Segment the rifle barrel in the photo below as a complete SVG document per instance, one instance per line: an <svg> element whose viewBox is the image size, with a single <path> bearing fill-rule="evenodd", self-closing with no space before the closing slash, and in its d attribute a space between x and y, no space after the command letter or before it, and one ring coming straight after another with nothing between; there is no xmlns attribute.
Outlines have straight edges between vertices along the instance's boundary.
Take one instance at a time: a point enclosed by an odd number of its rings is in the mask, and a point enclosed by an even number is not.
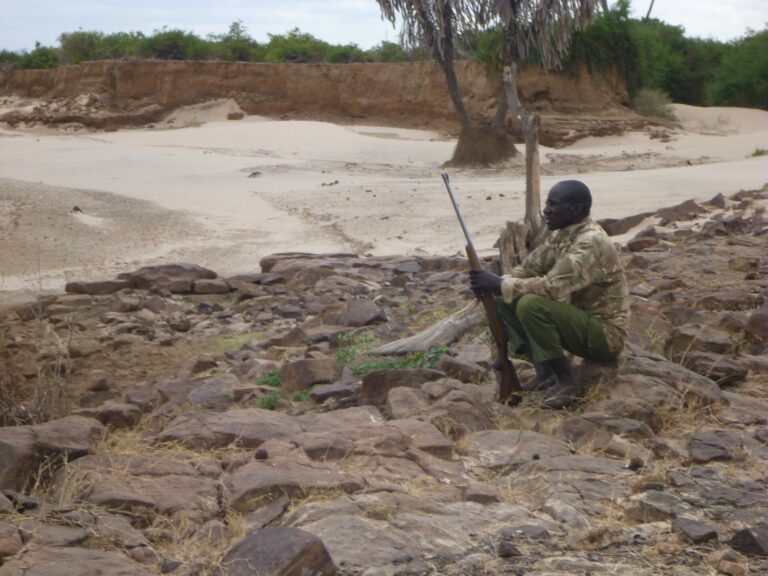
<svg viewBox="0 0 768 576"><path fill-rule="evenodd" d="M450 184L449 179L449 175L445 172L442 173L442 178L444 182L453 206L468 244L469 246L473 246L471 238L456 200L453 194Z"/></svg>

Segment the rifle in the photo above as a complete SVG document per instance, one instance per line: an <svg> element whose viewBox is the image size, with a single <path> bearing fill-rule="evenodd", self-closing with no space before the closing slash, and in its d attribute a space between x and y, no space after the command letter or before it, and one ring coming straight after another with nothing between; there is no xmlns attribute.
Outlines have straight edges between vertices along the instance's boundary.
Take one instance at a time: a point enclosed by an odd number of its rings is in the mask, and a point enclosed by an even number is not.
<svg viewBox="0 0 768 576"><path fill-rule="evenodd" d="M487 293L482 296L482 301L488 321L489 327L497 348L497 358L493 365L500 374L499 394L498 401L513 406L520 402L522 389L514 367L508 356L508 339L496 307L494 295ZM467 241L466 252L472 269L483 269L457 203L450 186L448 173L443 172L442 177L464 234Z"/></svg>

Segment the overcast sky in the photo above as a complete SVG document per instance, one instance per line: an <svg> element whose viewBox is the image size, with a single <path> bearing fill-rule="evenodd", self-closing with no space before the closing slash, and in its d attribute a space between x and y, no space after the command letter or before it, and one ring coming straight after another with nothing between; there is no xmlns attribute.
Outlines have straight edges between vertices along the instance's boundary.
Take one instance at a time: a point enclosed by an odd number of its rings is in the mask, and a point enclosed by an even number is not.
<svg viewBox="0 0 768 576"><path fill-rule="evenodd" d="M121 31L140 31L148 34L164 26L191 31L201 36L226 32L232 21L241 20L256 41L267 41L268 33L281 34L295 27L334 44L355 43L366 49L384 40L397 41L397 31L381 20L378 4L373 0L221 0L215 2L200 0L0 0L0 48L16 51L33 49L36 41L46 45L56 45L59 34L80 29L111 33ZM743 36L748 27L760 31L768 21L768 2L764 0L655 0L652 16L671 24L684 26L687 35L728 41ZM634 16L644 16L651 0L633 0Z"/></svg>

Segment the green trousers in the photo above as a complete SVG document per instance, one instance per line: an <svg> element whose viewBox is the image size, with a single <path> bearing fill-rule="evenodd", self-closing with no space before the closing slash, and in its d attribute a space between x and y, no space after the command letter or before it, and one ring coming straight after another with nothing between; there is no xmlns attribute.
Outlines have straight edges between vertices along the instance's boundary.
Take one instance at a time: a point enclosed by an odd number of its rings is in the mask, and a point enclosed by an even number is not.
<svg viewBox="0 0 768 576"><path fill-rule="evenodd" d="M530 357L537 363L563 356L566 350L580 357L596 361L607 361L612 359L601 323L595 318L577 307L532 294L526 294L509 304L497 299L497 308L509 339L510 352L514 354L524 354Z"/></svg>

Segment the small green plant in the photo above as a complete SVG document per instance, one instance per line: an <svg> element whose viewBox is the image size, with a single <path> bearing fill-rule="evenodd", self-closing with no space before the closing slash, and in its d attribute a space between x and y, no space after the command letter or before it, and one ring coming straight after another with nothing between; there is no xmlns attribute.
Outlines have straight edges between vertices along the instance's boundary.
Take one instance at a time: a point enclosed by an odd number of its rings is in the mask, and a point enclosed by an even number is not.
<svg viewBox="0 0 768 576"><path fill-rule="evenodd" d="M258 404L259 408L267 410L272 410L276 409L279 404L279 398L277 394L273 392L269 392L271 393L266 394L260 399Z"/></svg>
<svg viewBox="0 0 768 576"><path fill-rule="evenodd" d="M672 103L668 95L660 90L648 88L642 88L633 99L633 108L640 114L644 116L668 119L676 119L672 106Z"/></svg>
<svg viewBox="0 0 768 576"><path fill-rule="evenodd" d="M758 157L768 155L768 149L761 148L757 147L750 155L750 157Z"/></svg>
<svg viewBox="0 0 768 576"><path fill-rule="evenodd" d="M357 377L362 377L375 370L401 370L417 368L435 368L440 357L447 352L446 346L437 346L430 349L424 352L411 354L401 358L372 359L368 361L352 366L352 371Z"/></svg>
<svg viewBox="0 0 768 576"><path fill-rule="evenodd" d="M359 354L363 354L368 352L375 348L379 343L379 338L372 332L368 330L354 334L345 334L340 336L339 341L339 347L336 353L336 359L339 364L345 365L349 364L355 360Z"/></svg>
<svg viewBox="0 0 768 576"><path fill-rule="evenodd" d="M281 385L280 369L276 369L263 375L257 380L257 384L265 386L278 387L282 386Z"/></svg>
<svg viewBox="0 0 768 576"><path fill-rule="evenodd" d="M292 400L296 402L308 402L311 392L311 388L308 388L297 392L292 395Z"/></svg>

